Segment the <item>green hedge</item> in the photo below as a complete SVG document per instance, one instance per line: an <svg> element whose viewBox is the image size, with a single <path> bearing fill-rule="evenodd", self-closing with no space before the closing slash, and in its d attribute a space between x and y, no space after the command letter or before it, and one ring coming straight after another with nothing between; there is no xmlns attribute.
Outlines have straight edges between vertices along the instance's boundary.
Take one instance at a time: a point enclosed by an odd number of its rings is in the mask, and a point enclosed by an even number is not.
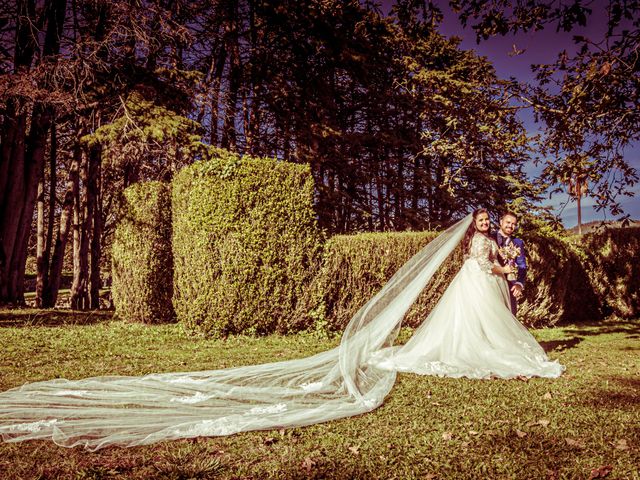
<svg viewBox="0 0 640 480"><path fill-rule="evenodd" d="M341 331L355 312L388 280L403 263L437 235L433 232L401 232L397 233L368 233L345 236L335 236L326 243L321 270L313 285L313 304L308 307L330 331ZM520 304L518 316L525 324L536 327L553 325L560 322L596 320L601 317L598 301L583 265L581 252L565 241L554 237L528 235L526 240L529 268L524 300ZM461 248L457 248L445 263L408 313L403 325L416 327L428 315L462 264Z"/></svg>
<svg viewBox="0 0 640 480"><path fill-rule="evenodd" d="M172 304L173 278L173 265L171 247L171 195L169 185L159 182L148 182L132 185L125 190L120 220L116 229L112 250L112 294L117 316L125 320L147 323L169 322L175 319Z"/></svg>
<svg viewBox="0 0 640 480"><path fill-rule="evenodd" d="M313 273L322 244L313 209L313 182L309 167L274 160L243 157L221 150L214 150L210 160L197 162L179 172L173 180L173 249L175 261L174 304L178 319L190 329L211 336L225 336L232 333L253 333L286 332L308 327L309 317L301 308Z"/></svg>
<svg viewBox="0 0 640 480"><path fill-rule="evenodd" d="M557 237L530 233L523 236L527 256L528 272L523 301L519 305L518 318L527 325L536 327L551 326L558 323L591 321L600 319L602 315L597 297L593 290L583 262L583 254L567 240Z"/></svg>
<svg viewBox="0 0 640 480"><path fill-rule="evenodd" d="M434 232L400 232L398 233L367 233L352 235L340 235L332 237L325 245L322 266L312 286L313 295L309 298L313 303L307 307L329 331L342 331L350 319L364 303L376 293L396 271L402 265L438 234ZM459 248L444 265L407 314L404 325L417 326L438 300L456 269L461 265L461 251Z"/></svg>
<svg viewBox="0 0 640 480"><path fill-rule="evenodd" d="M614 228L596 233L590 233L583 236L580 245L585 253L585 263L594 289L601 301L604 315L614 315L624 318L637 318L640 314L640 226L631 228Z"/></svg>

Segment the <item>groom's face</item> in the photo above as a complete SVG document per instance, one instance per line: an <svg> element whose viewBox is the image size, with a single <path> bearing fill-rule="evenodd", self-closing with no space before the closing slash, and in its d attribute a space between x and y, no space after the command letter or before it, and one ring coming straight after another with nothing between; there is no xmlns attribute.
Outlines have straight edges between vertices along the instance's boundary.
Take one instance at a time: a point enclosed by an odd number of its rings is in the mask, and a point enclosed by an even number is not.
<svg viewBox="0 0 640 480"><path fill-rule="evenodd" d="M505 235L510 236L514 231L517 225L517 219L511 215L506 215L501 218L500 224L500 228Z"/></svg>

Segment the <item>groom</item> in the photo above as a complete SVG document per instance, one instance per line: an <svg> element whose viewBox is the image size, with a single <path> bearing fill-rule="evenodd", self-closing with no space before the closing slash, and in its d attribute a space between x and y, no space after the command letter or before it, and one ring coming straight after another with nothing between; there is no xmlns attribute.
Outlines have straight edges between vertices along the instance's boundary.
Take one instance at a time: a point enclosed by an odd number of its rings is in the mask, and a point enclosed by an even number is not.
<svg viewBox="0 0 640 480"><path fill-rule="evenodd" d="M515 260L517 268L517 277L515 281L508 281L510 293L511 309L513 314L516 315L517 309L517 302L522 297L526 275L527 267L525 255L524 243L520 238L511 237L517 225L517 215L510 211L506 211L502 216L500 220L500 227L496 234L496 240L499 247L503 247L512 243L520 249L520 254ZM500 259L501 263L504 261Z"/></svg>

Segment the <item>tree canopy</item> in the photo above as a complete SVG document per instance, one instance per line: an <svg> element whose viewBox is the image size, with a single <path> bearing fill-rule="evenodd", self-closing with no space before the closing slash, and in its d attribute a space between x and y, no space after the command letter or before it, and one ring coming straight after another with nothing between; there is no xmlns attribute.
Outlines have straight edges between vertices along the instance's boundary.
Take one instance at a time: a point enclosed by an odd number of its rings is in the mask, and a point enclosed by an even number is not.
<svg viewBox="0 0 640 480"><path fill-rule="evenodd" d="M587 193L594 198L598 209L607 209L615 216L623 213L619 203L620 195L632 194L631 188L639 181L638 173L623 154L640 141L640 4L639 0L607 0L603 2L562 1L494 0L483 2L468 0L453 0L448 3L458 14L461 22L475 30L478 42L497 35L544 30L571 32L588 24L600 23L605 27L600 37L590 37L577 34L573 36L573 48L559 48L555 61L548 64L532 65L537 81L534 85L514 85L514 91L526 106L530 106L545 127L541 153L549 155L541 179L553 185L589 182L591 186Z"/></svg>
<svg viewBox="0 0 640 480"><path fill-rule="evenodd" d="M578 55L538 69L539 85L525 86L499 79L488 60L460 47L459 40L446 38L438 32L439 12L430 1L397 0L387 15L373 2L352 0L118 0L22 0L0 2L0 300L21 303L27 255L36 255L41 305L54 304L66 251L73 246L73 307L96 307L123 189L140 180L170 179L180 167L207 157L213 148L309 165L316 185L315 202L320 225L329 233L438 228L478 205L496 209L515 200L520 209L531 209L547 184L561 181L576 172L583 172L599 185L598 201L617 212L614 193L635 181L635 171L625 163L622 153L626 145L637 140L637 19L624 20L638 8L636 2L610 1L611 25L606 52L585 39ZM512 11L505 0L451 2L463 21L473 25L480 38L556 23L566 29L589 13L579 5L568 11L563 3L518 2ZM560 158L548 164L538 186L529 180L522 167L537 154L516 113L514 94L526 99L548 126L543 147ZM630 20L635 30L619 32ZM559 88L546 88L559 80Z"/></svg>

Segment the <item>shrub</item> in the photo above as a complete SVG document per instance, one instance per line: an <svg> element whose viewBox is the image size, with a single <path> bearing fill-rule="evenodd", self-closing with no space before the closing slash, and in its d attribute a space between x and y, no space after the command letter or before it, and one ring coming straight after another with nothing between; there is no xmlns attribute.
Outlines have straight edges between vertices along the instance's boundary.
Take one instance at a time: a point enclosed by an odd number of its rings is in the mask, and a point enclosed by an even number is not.
<svg viewBox="0 0 640 480"><path fill-rule="evenodd" d="M350 319L363 304L376 293L398 268L436 236L437 232L401 232L397 233L367 233L332 237L325 246L322 266L313 286L312 304L308 309L316 313L316 317L332 331L342 331ZM542 235L529 235L525 239L529 264L528 279L525 296L519 308L518 316L523 323L532 326L548 326L564 321L579 321L592 320L599 317L598 303L576 249L561 239ZM462 252L459 246L441 267L407 314L403 325L415 327L420 324L436 304L462 264Z"/></svg>
<svg viewBox="0 0 640 480"><path fill-rule="evenodd" d="M124 320L148 323L168 322L174 319L172 303L173 277L173 265L171 247L171 197L169 185L161 182L146 182L132 185L125 190L121 218L116 229L112 250L112 296L117 315Z"/></svg>
<svg viewBox="0 0 640 480"><path fill-rule="evenodd" d="M221 150L213 150L212 159L195 163L177 173L173 183L173 247L175 262L175 279L174 304L179 321L192 330L213 336L224 336L231 333L261 333L294 331L308 326L307 316L300 310L301 300L306 292L321 245L321 237L312 207L313 183L309 167L274 160L243 157Z"/></svg>
<svg viewBox="0 0 640 480"><path fill-rule="evenodd" d="M527 255L528 271L524 294L524 298L520 303L517 317L527 325L536 327L551 326L558 323L592 321L601 318L598 299L591 286L588 275L582 262L581 252L565 239L555 236L533 232L523 235Z"/></svg>
<svg viewBox="0 0 640 480"><path fill-rule="evenodd" d="M604 314L608 315L612 314L624 318L636 318L640 313L640 226L630 228L613 228L600 232L589 233L583 236L580 243L585 255L585 264L594 289L601 301Z"/></svg>
<svg viewBox="0 0 640 480"><path fill-rule="evenodd" d="M314 303L307 308L331 331L342 331L350 319L364 303L371 298L402 265L438 234L434 232L401 232L397 233L365 233L353 235L340 235L332 237L325 245L322 266L313 284L313 294L310 299ZM433 307L461 264L461 249L457 249L440 269L434 278L421 294L406 316L404 325L417 326Z"/></svg>

